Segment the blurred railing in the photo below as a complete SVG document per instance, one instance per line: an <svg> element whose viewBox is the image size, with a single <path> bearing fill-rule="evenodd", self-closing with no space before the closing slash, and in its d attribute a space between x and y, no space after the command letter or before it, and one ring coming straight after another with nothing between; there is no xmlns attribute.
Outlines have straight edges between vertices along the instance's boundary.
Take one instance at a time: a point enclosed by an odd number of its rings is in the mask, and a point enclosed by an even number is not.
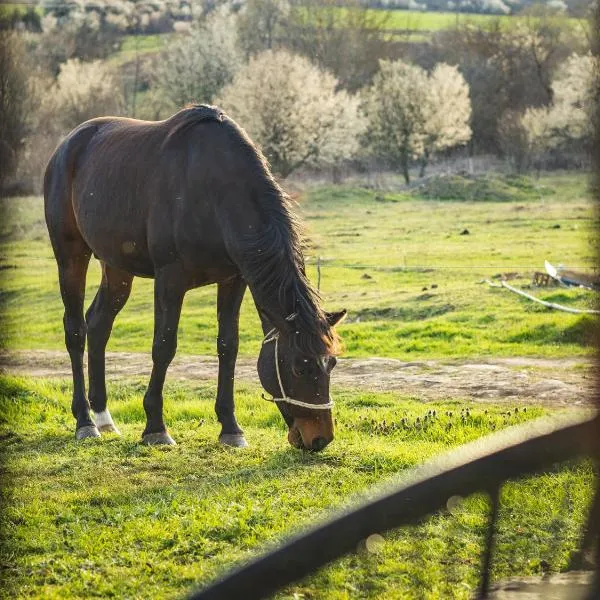
<svg viewBox="0 0 600 600"><path fill-rule="evenodd" d="M509 480L542 472L555 464L581 457L600 458L600 416L588 413L583 415L536 420L477 440L411 471L397 488L352 510L345 512L323 524L290 540L265 555L235 569L216 582L190 596L190 600L223 600L236 599L253 600L267 597L284 587L310 574L334 560L354 551L370 536L419 521L446 507L448 498L482 492L488 493L491 498L491 508L481 569L481 580L477 598L486 598L488 594L500 490L503 483ZM577 568L583 556L598 542L600 526L600 487L598 485L582 537L581 549L573 558L571 566ZM600 578L597 571L589 598L600 598Z"/></svg>

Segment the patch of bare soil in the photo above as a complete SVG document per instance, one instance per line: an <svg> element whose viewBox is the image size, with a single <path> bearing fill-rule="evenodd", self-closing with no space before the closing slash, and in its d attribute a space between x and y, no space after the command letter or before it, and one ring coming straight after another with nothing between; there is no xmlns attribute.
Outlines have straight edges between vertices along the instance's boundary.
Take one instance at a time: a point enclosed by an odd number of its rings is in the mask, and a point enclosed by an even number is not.
<svg viewBox="0 0 600 600"><path fill-rule="evenodd" d="M490 600L586 600L596 596L590 595L592 591L593 571L573 571L572 572L556 574L543 577L524 577L511 579L493 586L490 595Z"/></svg>
<svg viewBox="0 0 600 600"><path fill-rule="evenodd" d="M519 357L460 361L439 361L431 360L412 362L381 358L353 359L340 359L332 377L333 386L375 391L396 391L427 401L449 398L459 398L478 402L511 403L517 400L522 403L539 404L550 406L579 406L591 403L593 383L591 360L582 359L549 359ZM67 353L59 351L31 350L0 353L0 371L11 374L45 377L69 377L71 372ZM218 370L217 358L208 356L177 355L169 370L168 378L187 380L216 379ZM117 352L107 354L107 378L149 377L151 368L151 355L142 353ZM255 359L239 358L236 368L236 377L241 380L258 382Z"/></svg>

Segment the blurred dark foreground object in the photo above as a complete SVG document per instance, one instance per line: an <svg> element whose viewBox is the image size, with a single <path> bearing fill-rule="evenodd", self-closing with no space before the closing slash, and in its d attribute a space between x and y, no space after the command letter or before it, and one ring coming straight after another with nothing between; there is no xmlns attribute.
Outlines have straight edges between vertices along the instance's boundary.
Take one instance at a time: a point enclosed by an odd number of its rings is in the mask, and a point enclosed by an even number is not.
<svg viewBox="0 0 600 600"><path fill-rule="evenodd" d="M490 576L494 555L494 547L501 487L506 481L547 471L560 463L583 457L598 459L600 455L600 417L597 412L578 411L573 413L539 419L479 439L450 452L404 474L394 488L349 511L342 513L321 525L288 541L266 554L230 571L219 580L192 595L189 600L222 600L232 598L251 600L265 598L344 555L356 551L372 537L401 526L417 523L440 510L451 509L452 501L480 491L489 494L491 507L480 570L481 576L476 598L490 600ZM571 558L570 570L586 568L589 556L595 568L598 563L598 545L600 529L600 481L596 480L595 493L576 553ZM561 599L578 600L577 592L581 591L583 600L600 599L600 578L592 576L590 585L584 586L574 581L566 596L556 596ZM552 599L541 586L539 593L521 594L519 600Z"/></svg>

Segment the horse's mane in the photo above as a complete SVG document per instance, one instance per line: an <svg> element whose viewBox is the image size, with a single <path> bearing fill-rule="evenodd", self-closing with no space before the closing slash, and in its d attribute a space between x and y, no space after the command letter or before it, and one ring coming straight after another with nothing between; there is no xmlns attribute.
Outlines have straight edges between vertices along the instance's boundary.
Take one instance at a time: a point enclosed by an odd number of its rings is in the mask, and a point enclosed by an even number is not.
<svg viewBox="0 0 600 600"><path fill-rule="evenodd" d="M298 350L310 356L334 355L340 348L340 340L333 328L329 326L325 313L321 306L321 298L306 276L303 252L306 247L303 225L293 210L292 200L274 179L266 159L259 148L255 146L247 134L237 123L225 116L224 124L234 128L237 136L259 174L259 191L255 199L264 212L267 224L259 233L246 235L241 241L244 258L245 275L265 296L278 298L280 306L293 307L291 312L294 316L291 323L294 334L290 336L293 344Z"/></svg>
<svg viewBox="0 0 600 600"><path fill-rule="evenodd" d="M306 276L303 256L304 242L301 223L291 209L291 200L272 178L269 182L269 190L262 194L261 200L267 207L269 224L259 233L245 236L243 247L245 258L245 268L251 281L268 297L278 297L280 306L293 306L291 323L294 334L290 336L293 343L299 350L310 356L334 355L339 349L339 338L333 329L327 322L319 294L313 287Z"/></svg>

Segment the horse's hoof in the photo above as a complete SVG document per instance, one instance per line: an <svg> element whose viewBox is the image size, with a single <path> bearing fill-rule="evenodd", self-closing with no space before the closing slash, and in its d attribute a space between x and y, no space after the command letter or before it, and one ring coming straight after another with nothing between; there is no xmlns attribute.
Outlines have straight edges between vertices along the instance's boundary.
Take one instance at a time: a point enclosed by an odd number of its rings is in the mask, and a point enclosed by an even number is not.
<svg viewBox="0 0 600 600"><path fill-rule="evenodd" d="M142 439L142 443L146 445L176 445L175 440L166 432L159 432L157 433L151 433L143 435Z"/></svg>
<svg viewBox="0 0 600 600"><path fill-rule="evenodd" d="M102 433L113 433L119 436L121 433L114 423L108 409L107 409L99 413L94 413L95 420L98 430Z"/></svg>
<svg viewBox="0 0 600 600"><path fill-rule="evenodd" d="M248 446L243 434L221 434L218 439L221 444L228 446L239 448L244 448Z"/></svg>
<svg viewBox="0 0 600 600"><path fill-rule="evenodd" d="M119 429L118 429L114 423L110 424L102 425L98 426L98 430L102 433L112 433L116 435L121 435L121 433Z"/></svg>
<svg viewBox="0 0 600 600"><path fill-rule="evenodd" d="M98 429L95 425L87 425L89 426L84 426L76 430L76 440L80 440L88 438L95 438L100 437L100 433Z"/></svg>

